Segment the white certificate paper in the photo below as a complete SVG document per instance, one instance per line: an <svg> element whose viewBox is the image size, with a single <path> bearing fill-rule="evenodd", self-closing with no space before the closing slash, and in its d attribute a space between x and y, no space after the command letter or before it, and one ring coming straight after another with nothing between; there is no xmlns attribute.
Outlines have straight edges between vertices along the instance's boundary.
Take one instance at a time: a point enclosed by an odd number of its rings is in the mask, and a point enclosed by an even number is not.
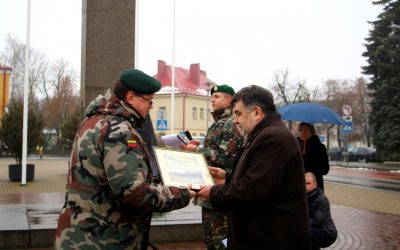
<svg viewBox="0 0 400 250"><path fill-rule="evenodd" d="M214 182L211 176L205 159L203 154L170 149L154 147L155 156L160 170L162 180L165 185L176 186L186 186L191 183L193 189L200 189L200 185L213 185Z"/></svg>

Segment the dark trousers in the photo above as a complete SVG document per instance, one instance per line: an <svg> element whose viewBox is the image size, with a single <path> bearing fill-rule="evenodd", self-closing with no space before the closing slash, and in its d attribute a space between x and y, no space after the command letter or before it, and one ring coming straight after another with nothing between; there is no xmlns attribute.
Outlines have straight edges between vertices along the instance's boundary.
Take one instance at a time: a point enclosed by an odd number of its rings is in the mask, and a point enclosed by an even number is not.
<svg viewBox="0 0 400 250"><path fill-rule="evenodd" d="M310 229L312 246L312 250L318 250L322 247L323 248L327 247L331 245L335 242L336 238L335 236L334 238L320 228L311 227Z"/></svg>

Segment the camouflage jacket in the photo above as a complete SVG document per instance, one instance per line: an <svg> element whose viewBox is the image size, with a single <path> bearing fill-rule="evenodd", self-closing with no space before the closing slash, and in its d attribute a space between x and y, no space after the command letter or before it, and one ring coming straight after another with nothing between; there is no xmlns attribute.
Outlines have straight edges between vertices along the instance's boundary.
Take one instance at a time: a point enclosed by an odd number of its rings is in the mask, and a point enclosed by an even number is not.
<svg viewBox="0 0 400 250"><path fill-rule="evenodd" d="M236 152L238 148L242 145L242 137L233 122L231 106L225 109L213 111L212 114L215 122L208 128L206 137L203 144L203 147L197 147L196 151L203 153L209 165L212 166L221 168L228 172L232 169ZM213 208L210 203L204 199L196 198L193 202L200 206L211 209Z"/></svg>
<svg viewBox="0 0 400 250"><path fill-rule="evenodd" d="M201 152L205 155L207 162L210 166L218 167L223 169L228 170L232 169L234 160L235 154L237 150L242 143L242 138L239 133L236 127L233 123L232 113L232 109L230 107L212 112L213 117L215 122L208 128L206 137L204 141L203 147L197 147L195 151Z"/></svg>
<svg viewBox="0 0 400 250"><path fill-rule="evenodd" d="M148 150L136 129L144 123L144 119L128 105L114 96L110 98L99 96L87 107L86 116L77 133L71 155L67 181L66 201L60 214L56 234L55 249L147 249L148 237L152 213L153 211L164 212L181 208L188 205L190 199L188 190L165 186L154 182Z"/></svg>

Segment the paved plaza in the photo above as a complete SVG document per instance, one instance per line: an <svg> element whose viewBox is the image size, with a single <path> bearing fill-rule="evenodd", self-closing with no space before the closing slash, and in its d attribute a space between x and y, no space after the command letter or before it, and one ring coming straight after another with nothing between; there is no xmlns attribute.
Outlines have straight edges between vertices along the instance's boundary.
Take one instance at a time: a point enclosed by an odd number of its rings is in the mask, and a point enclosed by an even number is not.
<svg viewBox="0 0 400 250"><path fill-rule="evenodd" d="M337 241L329 249L400 249L400 232L398 228L400 224L400 197L399 192L382 190L364 187L331 183L327 182L325 187L327 195L331 202L332 215L339 232ZM31 230L43 228L51 229L50 234L54 231L56 223L58 209L62 206L65 188L68 158L45 157L41 160L34 157L28 159L28 163L35 163L35 180L22 187L19 182L11 182L8 178L8 164L13 163L13 159L5 158L0 158L0 232L7 230L17 230L27 228ZM169 223L168 232L160 242L170 242L168 243L155 243L160 249L206 249L200 240L193 240L186 242L180 237L175 237L170 225L177 224L200 225L200 210L194 205L180 211L176 211L153 220L152 225L155 226ZM193 234L198 234L192 239L201 239L201 230L196 226L196 230L192 230ZM400 178L399 172L384 178L392 178L397 182ZM332 166L331 172L342 171ZM52 249L48 246L44 248L29 248L32 249ZM359 176L365 177L365 172L360 172ZM39 211L46 211L44 218Z"/></svg>

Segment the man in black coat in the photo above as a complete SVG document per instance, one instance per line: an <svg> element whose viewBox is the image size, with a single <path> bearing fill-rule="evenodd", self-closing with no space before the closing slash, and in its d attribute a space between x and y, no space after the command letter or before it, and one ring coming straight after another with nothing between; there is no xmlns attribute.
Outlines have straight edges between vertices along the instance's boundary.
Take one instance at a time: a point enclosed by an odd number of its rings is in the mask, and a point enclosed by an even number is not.
<svg viewBox="0 0 400 250"><path fill-rule="evenodd" d="M322 191L317 185L316 179L314 174L308 171L305 175L307 196L309 211L309 222L312 244L312 249L314 250L327 247L334 243L337 237L337 231L333 220L331 216L330 209L330 204L328 199Z"/></svg>
<svg viewBox="0 0 400 250"><path fill-rule="evenodd" d="M306 196L303 163L300 148L296 139L288 129L276 110L272 94L267 90L261 87L253 85L244 88L235 94L232 101L234 105L234 121L240 128L245 137L245 144L239 150L231 173L218 168L209 167L217 185L204 187L198 192L198 196L209 200L214 208L227 212L229 220L228 249L309 249L310 245Z"/></svg>

